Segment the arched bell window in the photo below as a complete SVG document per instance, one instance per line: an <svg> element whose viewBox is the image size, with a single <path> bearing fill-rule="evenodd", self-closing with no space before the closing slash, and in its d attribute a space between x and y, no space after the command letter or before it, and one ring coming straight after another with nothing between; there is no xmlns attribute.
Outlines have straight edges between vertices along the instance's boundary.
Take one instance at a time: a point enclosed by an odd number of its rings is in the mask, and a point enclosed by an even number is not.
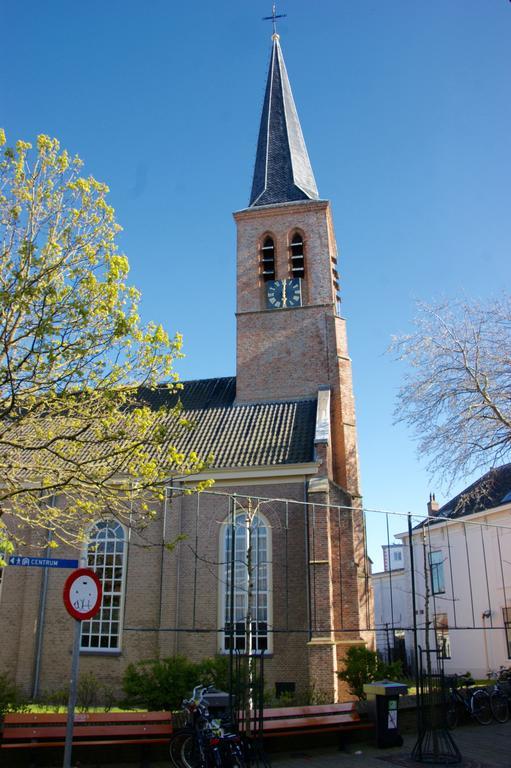
<svg viewBox="0 0 511 768"><path fill-rule="evenodd" d="M295 232L291 238L290 253L291 268L290 270L292 278L303 278L305 274L305 266L304 243L303 237L301 233Z"/></svg>
<svg viewBox="0 0 511 768"><path fill-rule="evenodd" d="M273 238L269 235L264 238L260 253L261 273L264 281L275 280L275 246Z"/></svg>
<svg viewBox="0 0 511 768"><path fill-rule="evenodd" d="M334 255L332 258L332 276L333 286L335 298L335 307L336 315L340 317L341 315L341 301L340 290L339 277L337 263L337 259Z"/></svg>

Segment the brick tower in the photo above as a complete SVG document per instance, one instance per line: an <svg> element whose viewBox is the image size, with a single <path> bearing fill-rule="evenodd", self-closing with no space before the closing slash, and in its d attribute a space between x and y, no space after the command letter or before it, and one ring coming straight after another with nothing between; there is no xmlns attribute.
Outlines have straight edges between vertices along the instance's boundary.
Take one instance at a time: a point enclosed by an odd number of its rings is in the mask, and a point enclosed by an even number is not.
<svg viewBox="0 0 511 768"><path fill-rule="evenodd" d="M347 692L339 689L336 673L349 645L371 643L370 633L362 631L371 625L372 601L360 492L351 363L347 347L346 322L341 316L337 249L329 201L320 200L287 75L278 35L274 33L257 149L252 189L248 207L234 214L237 226L237 364L236 403L246 403L317 398L318 410L314 456L319 464L318 476L308 481L306 493L310 518L307 567L311 585L311 615L315 617L308 644L308 677L326 696L341 697Z"/></svg>
<svg viewBox="0 0 511 768"><path fill-rule="evenodd" d="M312 397L322 388L330 391L332 441L326 475L353 496L359 496L358 465L351 369L347 348L345 320L341 317L337 252L330 203L320 199L304 140L283 58L278 35L274 35L259 136L251 196L248 208L234 214L237 226L237 403Z"/></svg>

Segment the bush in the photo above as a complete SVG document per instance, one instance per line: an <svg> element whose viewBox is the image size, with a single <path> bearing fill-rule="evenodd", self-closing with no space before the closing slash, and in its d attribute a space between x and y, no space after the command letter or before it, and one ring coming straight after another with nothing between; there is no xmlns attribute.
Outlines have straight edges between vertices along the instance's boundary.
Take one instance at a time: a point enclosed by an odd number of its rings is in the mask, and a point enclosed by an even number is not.
<svg viewBox="0 0 511 768"><path fill-rule="evenodd" d="M58 713L61 708L65 710L67 708L69 696L69 692L68 688L61 688L42 694L38 701L40 705Z"/></svg>
<svg viewBox="0 0 511 768"><path fill-rule="evenodd" d="M101 685L93 673L90 672L80 676L77 688L77 707L80 712L85 712L92 708L97 706L101 687Z"/></svg>
<svg viewBox="0 0 511 768"><path fill-rule="evenodd" d="M21 711L26 709L26 701L20 690L12 680L5 674L0 673L0 719L6 712L13 711Z"/></svg>
<svg viewBox="0 0 511 768"><path fill-rule="evenodd" d="M199 684L210 685L226 690L228 678L228 658L221 656L205 659L199 663L195 663L182 656L179 655L160 660L146 660L128 666L123 678L123 688L125 695L122 705L133 708L138 707L156 711L179 709L183 699L189 696L194 686Z"/></svg>
<svg viewBox="0 0 511 768"><path fill-rule="evenodd" d="M340 679L348 683L349 691L359 699L365 699L366 695L363 691L363 684L383 679L401 679L403 675L401 662L397 661L389 664L383 662L377 653L368 649L364 646L351 646L347 652L344 661L344 669L337 674Z"/></svg>

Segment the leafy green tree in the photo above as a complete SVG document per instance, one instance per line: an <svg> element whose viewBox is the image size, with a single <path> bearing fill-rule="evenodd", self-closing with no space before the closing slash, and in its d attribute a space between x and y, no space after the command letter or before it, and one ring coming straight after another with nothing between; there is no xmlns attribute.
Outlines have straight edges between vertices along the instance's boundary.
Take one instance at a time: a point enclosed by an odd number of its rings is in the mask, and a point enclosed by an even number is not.
<svg viewBox="0 0 511 768"><path fill-rule="evenodd" d="M107 200L108 187L91 176L82 176L82 161L61 149L58 140L41 135L34 150L28 142L18 141L13 149L6 146L5 132L0 132L0 459L0 553L29 537L38 544L82 541L88 523L106 514L127 520L133 525L145 525L154 515L168 471L193 472L202 466L196 454L182 455L172 446L172 432L185 424L176 410L165 412L150 407L144 395L164 380L171 389L179 386L173 363L181 354L181 336L170 337L160 325L140 322L138 290L127 283L128 259L119 252L116 241L120 227Z"/></svg>

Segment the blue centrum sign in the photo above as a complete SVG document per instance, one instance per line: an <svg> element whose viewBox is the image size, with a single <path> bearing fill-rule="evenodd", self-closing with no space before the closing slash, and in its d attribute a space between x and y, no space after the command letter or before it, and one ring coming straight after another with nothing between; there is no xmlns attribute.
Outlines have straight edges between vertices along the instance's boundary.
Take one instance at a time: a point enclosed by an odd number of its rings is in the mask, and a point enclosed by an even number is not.
<svg viewBox="0 0 511 768"><path fill-rule="evenodd" d="M25 557L13 555L8 558L8 565L17 566L51 568L59 568L76 569L78 566L78 560L34 557Z"/></svg>

